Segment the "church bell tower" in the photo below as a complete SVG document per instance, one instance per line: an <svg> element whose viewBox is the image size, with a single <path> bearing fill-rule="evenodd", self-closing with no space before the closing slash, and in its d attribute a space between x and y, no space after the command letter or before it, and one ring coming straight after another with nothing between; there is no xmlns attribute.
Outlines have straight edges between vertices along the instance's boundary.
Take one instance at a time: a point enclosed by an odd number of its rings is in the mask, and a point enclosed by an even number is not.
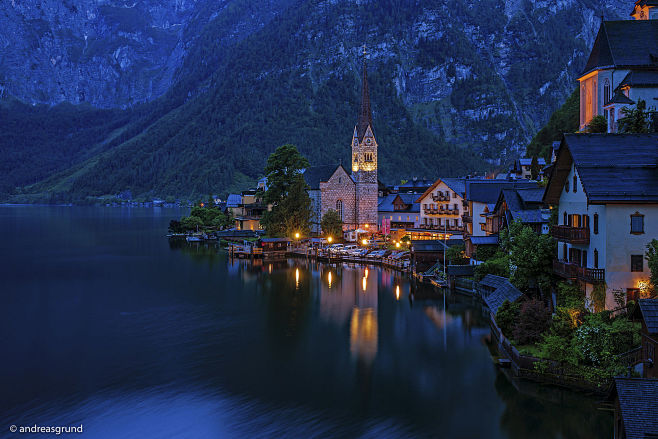
<svg viewBox="0 0 658 439"><path fill-rule="evenodd" d="M352 141L352 176L355 182L356 190L356 221L359 228L376 231L378 215L377 209L378 203L378 181L377 160L378 146L374 135L367 78L366 57L366 50L364 45L363 54L362 94L360 114L354 130Z"/></svg>

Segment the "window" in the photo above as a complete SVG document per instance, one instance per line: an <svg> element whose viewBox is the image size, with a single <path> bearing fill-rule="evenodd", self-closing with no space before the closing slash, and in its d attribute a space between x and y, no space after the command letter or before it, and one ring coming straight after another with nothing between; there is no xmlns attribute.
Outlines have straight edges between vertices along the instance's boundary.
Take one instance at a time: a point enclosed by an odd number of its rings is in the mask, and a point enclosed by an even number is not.
<svg viewBox="0 0 658 439"><path fill-rule="evenodd" d="M577 191L577 177L574 173L573 180L573 192L576 193Z"/></svg>
<svg viewBox="0 0 658 439"><path fill-rule="evenodd" d="M456 202L454 205L454 210L458 210L458 205Z"/></svg>
<svg viewBox="0 0 658 439"><path fill-rule="evenodd" d="M588 254L586 250L583 250L582 255L582 267L587 267L587 256Z"/></svg>
<svg viewBox="0 0 658 439"><path fill-rule="evenodd" d="M563 225L568 225L568 215L566 211L563 214Z"/></svg>
<svg viewBox="0 0 658 439"><path fill-rule="evenodd" d="M599 232L599 217L598 213L595 213L593 217L593 230L594 234L598 234Z"/></svg>
<svg viewBox="0 0 658 439"><path fill-rule="evenodd" d="M595 249L594 252L594 268L599 268L599 263L598 258L599 260L599 254L597 249Z"/></svg>
<svg viewBox="0 0 658 439"><path fill-rule="evenodd" d="M643 270L643 255L631 255L631 272L642 272Z"/></svg>
<svg viewBox="0 0 658 439"><path fill-rule="evenodd" d="M569 192L569 182L568 177L565 182L565 191L568 192Z"/></svg>
<svg viewBox="0 0 658 439"><path fill-rule="evenodd" d="M568 260L567 245L566 243L563 243L563 260L566 261Z"/></svg>
<svg viewBox="0 0 658 439"><path fill-rule="evenodd" d="M637 212L631 215L631 228L630 233L633 234L643 234L644 232L644 215L643 215L638 212Z"/></svg>
<svg viewBox="0 0 658 439"><path fill-rule="evenodd" d="M338 183L341 184L342 182L342 177L339 176Z"/></svg>
<svg viewBox="0 0 658 439"><path fill-rule="evenodd" d="M611 98L611 90L610 83L608 79L605 79L604 83L603 94L604 105L608 103L608 102Z"/></svg>
<svg viewBox="0 0 658 439"><path fill-rule="evenodd" d="M336 203L336 210L341 220L343 220L343 205L342 200L337 200Z"/></svg>

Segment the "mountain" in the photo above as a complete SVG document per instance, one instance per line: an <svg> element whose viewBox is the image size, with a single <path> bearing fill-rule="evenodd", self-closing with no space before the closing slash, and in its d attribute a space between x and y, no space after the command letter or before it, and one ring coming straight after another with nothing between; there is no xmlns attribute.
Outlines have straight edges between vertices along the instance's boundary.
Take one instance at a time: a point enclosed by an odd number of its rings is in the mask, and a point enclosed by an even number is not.
<svg viewBox="0 0 658 439"><path fill-rule="evenodd" d="M375 132L380 144L380 176L389 183L407 176L454 176L507 163L519 154L573 90L603 14L608 18L625 17L633 4L627 0L566 0L557 2L520 0L417 0L346 1L184 0L171 1L13 0L0 17L1 72L0 128L5 134L0 141L0 164L10 172L0 176L0 190L19 200L47 199L61 201L126 192L144 196L191 196L242 188L260 175L267 155L282 143L295 143L313 164L349 160L349 143L357 115L362 44L366 43ZM15 48L6 42L19 27L26 36Z"/></svg>

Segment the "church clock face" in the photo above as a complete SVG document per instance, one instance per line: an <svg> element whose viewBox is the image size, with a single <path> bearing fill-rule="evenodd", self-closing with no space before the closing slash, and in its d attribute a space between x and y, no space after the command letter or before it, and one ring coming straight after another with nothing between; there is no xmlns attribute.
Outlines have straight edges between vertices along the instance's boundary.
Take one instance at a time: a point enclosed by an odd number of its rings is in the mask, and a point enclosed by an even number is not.
<svg viewBox="0 0 658 439"><path fill-rule="evenodd" d="M371 140L369 137L366 141L366 142L368 145L371 144Z"/></svg>
<svg viewBox="0 0 658 439"><path fill-rule="evenodd" d="M358 146L358 142L355 138L354 142L354 146Z"/></svg>

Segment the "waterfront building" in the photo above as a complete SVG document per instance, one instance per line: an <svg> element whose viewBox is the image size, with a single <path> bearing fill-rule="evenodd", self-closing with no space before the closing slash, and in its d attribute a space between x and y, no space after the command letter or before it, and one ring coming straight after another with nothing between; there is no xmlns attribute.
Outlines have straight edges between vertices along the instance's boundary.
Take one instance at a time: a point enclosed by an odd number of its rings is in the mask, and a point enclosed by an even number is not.
<svg viewBox="0 0 658 439"><path fill-rule="evenodd" d="M419 222L420 214L420 204L415 201L419 194L411 193L393 193L379 199L378 213L380 229L384 230L386 229L391 233L400 231L404 232L408 229L412 229L416 227Z"/></svg>
<svg viewBox="0 0 658 439"><path fill-rule="evenodd" d="M605 402L612 403L614 410L614 439L645 439L658 437L658 380L639 378L631 378L615 377L614 384Z"/></svg>
<svg viewBox="0 0 658 439"><path fill-rule="evenodd" d="M263 214L268 208L262 201L261 197L265 187L258 187L260 188L242 191L240 198L240 203L235 207L231 208L234 218L236 230L263 230L260 220Z"/></svg>
<svg viewBox="0 0 658 439"><path fill-rule="evenodd" d="M658 95L658 54L655 49L658 45L658 14L655 1L637 0L631 14L634 20L602 21L589 58L583 71L578 79L580 90L580 129L584 130L594 116L603 115L608 120L608 132L617 132L617 123L620 117L624 117L622 110L637 103L640 98L647 103L647 107L656 107Z"/></svg>
<svg viewBox="0 0 658 439"><path fill-rule="evenodd" d="M503 229L508 227L513 222L518 221L525 225L530 227L538 234L547 234L549 231L549 226L550 210L544 208L543 198L544 192L544 188L536 186L531 188L518 188L502 189L492 212L484 215L486 222L485 229L486 235L497 235Z"/></svg>
<svg viewBox="0 0 658 439"><path fill-rule="evenodd" d="M622 290L632 301L647 294L650 273L645 258L646 245L658 235L658 134L565 134L544 195L544 203L558 206L558 225L551 227L551 233L558 241L558 258L554 263L554 271L558 276L578 282L585 291L590 300L595 287L605 288L607 309L617 308L613 292Z"/></svg>
<svg viewBox="0 0 658 439"><path fill-rule="evenodd" d="M448 238L454 235L462 236L464 229L462 217L467 211L467 206L464 205L465 179L455 178L440 178L435 181L423 194L419 196L415 202L420 204L420 221L416 228L423 230L428 230L439 232L438 239L443 239L442 233L446 233Z"/></svg>
<svg viewBox="0 0 658 439"><path fill-rule="evenodd" d="M380 190L380 185L378 179L378 144L374 135L367 77L367 72L364 49L361 108L351 141L351 167L349 173L341 164L309 167L304 173L305 180L311 188L310 193L314 215L312 221L314 233L321 233L319 225L324 214L331 209L336 210L343 221L345 231L358 229L376 231L378 222L378 197Z"/></svg>

